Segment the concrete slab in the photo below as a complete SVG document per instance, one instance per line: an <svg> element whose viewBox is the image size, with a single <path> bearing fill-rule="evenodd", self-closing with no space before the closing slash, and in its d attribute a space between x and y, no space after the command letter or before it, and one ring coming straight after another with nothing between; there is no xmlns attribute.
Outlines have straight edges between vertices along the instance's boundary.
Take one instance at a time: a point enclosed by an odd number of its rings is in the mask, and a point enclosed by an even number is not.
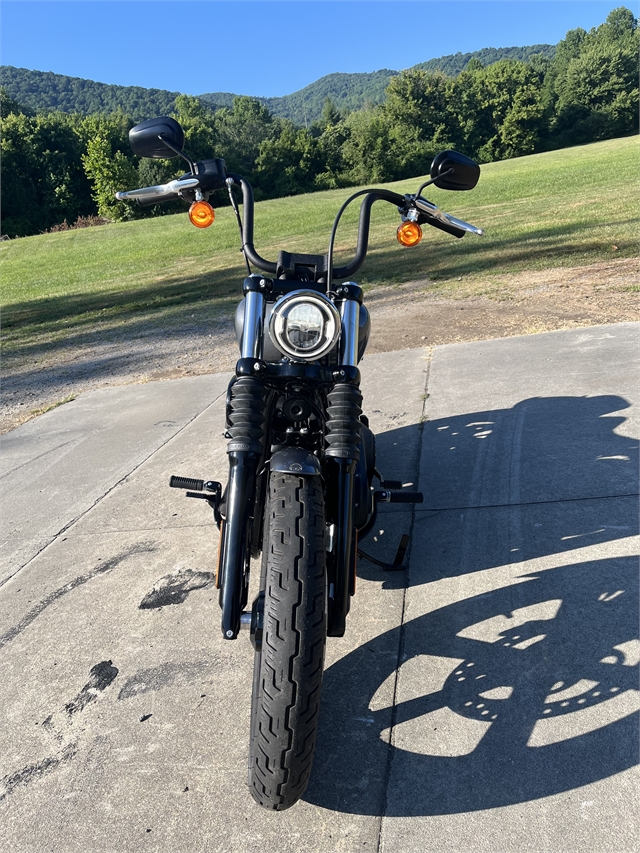
<svg viewBox="0 0 640 853"><path fill-rule="evenodd" d="M391 769L381 847L384 851L630 851L638 849L637 775L640 642L637 638L638 614L638 326L628 325L436 348L432 361L420 469L427 505L417 509L403 632L403 661L397 676Z"/></svg>
<svg viewBox="0 0 640 853"><path fill-rule="evenodd" d="M176 382L162 382L103 389L83 395L3 436L0 475L0 495L3 505L0 560L0 584L17 571L57 535L81 516L113 487L178 432L208 405L226 391L228 377L217 375L189 378Z"/></svg>
<svg viewBox="0 0 640 853"><path fill-rule="evenodd" d="M104 494L4 585L0 599L0 673L6 698L5 721L0 727L0 754L4 755L0 793L0 847L17 851L49 850L52 838L60 851L209 850L229 851L368 850L377 847L386 788L386 762L366 761L363 751L353 749L368 726L335 691L330 677L326 681L318 768L311 786L316 792L337 784L330 763L343 744L344 729L336 733L330 719L338 708L346 714L351 760L364 769L357 790L344 792L346 803L354 797L371 804L365 815L348 808L330 815L310 800L279 816L256 808L245 787L253 652L246 636L231 644L221 640L219 610L211 572L217 546L217 532L206 506L166 487L170 473L225 479L224 394L199 396L200 388L191 385L192 403L201 413L170 435L141 462L134 459L125 475L118 469ZM424 383L424 351L409 351L392 360L379 356L369 358L363 393L376 399L371 424L381 434L380 465L405 480L417 470ZM346 638L328 643L327 667L363 648L401 622L404 593L401 577L386 585L382 571L369 565L361 578ZM395 513L377 532L376 555L389 556L412 517ZM398 660L397 637L368 655L368 673ZM391 725L392 690L387 693L387 725ZM181 379L163 392L170 397L181 388ZM404 397L401 410L395 402L399 387ZM37 812L41 818L35 823L26 817Z"/></svg>
<svg viewBox="0 0 640 853"><path fill-rule="evenodd" d="M401 533L413 529L410 573L387 574L363 559L346 637L328 643L320 735L312 780L303 801L285 814L269 814L254 805L245 786L252 651L247 639L224 643L211 571L218 538L207 507L165 487L170 473L225 479L224 398L228 376L204 377L89 394L9 434L5 483L10 518L6 582L0 587L0 668L4 711L0 725L0 848L21 853L44 851L343 851L630 851L637 848L636 773L637 641L637 343L638 323L372 356L363 363L365 409L378 436L379 463L386 477L421 483L426 503L413 515L401 505L388 506L363 548L391 560Z"/></svg>

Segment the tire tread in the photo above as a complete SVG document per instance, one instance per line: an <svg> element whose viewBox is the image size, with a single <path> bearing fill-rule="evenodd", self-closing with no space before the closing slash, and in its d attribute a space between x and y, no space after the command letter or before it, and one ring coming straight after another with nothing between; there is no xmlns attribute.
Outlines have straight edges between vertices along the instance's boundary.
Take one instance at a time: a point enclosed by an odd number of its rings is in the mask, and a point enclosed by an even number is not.
<svg viewBox="0 0 640 853"><path fill-rule="evenodd" d="M317 731L326 637L326 595L323 493L320 478L273 473L270 480L265 522L265 539L263 553L263 579L265 586L264 628L262 650L256 654L249 775L249 786L255 800L267 809L284 810L294 804L303 794L309 780Z"/></svg>

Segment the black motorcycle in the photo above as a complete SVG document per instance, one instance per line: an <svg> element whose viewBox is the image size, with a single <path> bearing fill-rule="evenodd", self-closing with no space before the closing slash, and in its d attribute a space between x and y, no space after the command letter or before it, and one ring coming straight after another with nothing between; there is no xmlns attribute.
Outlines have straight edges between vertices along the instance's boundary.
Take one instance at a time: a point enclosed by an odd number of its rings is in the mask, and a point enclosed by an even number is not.
<svg viewBox="0 0 640 853"><path fill-rule="evenodd" d="M367 252L371 207L378 199L396 205L402 220L396 236L404 246L417 245L422 235L421 225L428 224L457 237L483 231L444 212L420 195L428 184L451 190L470 190L476 185L481 170L472 160L454 151L442 151L432 162L429 178L413 196L384 189L364 189L348 197L335 218L326 255L280 252L276 263L260 257L253 244L254 204L252 187L242 176L227 172L222 158L193 162L184 152L184 131L173 118L161 117L138 124L128 134L134 154L150 158L183 157L190 172L167 184L117 193L116 198L146 205L179 198L191 203L189 218L198 228L212 224L215 215L207 200L211 192L226 188L238 222L247 272L236 316L236 335L241 354L226 399L226 430L229 476L225 489L217 482L172 476L169 484L209 503L220 531L216 580L222 612L222 637L232 641L246 625L255 651L250 734L249 786L254 799L267 809L283 810L293 805L305 791L310 775L317 733L326 636L342 637L354 590L358 555L388 569L401 569L409 538L403 535L394 563L389 566L364 553L358 546L374 526L378 502L422 503L422 493L403 490L401 482L383 480L376 467L375 438L362 411L359 364L367 345L371 323L360 286L349 280L363 264ZM362 196L356 255L346 266L333 267L333 250L338 224L346 206ZM259 591L248 611L250 560L263 554ZM234 191L242 192L242 218Z"/></svg>

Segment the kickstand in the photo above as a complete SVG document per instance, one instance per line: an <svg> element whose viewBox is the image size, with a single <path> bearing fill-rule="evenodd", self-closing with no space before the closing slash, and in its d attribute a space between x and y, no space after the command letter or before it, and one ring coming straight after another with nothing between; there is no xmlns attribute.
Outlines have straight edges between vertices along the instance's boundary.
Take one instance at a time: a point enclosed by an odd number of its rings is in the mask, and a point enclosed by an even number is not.
<svg viewBox="0 0 640 853"><path fill-rule="evenodd" d="M406 533L402 535L394 560L393 564L386 563L375 558L369 555L360 548L357 551L358 556L382 568L386 571L401 571L407 568L403 563L410 540L410 536Z"/></svg>

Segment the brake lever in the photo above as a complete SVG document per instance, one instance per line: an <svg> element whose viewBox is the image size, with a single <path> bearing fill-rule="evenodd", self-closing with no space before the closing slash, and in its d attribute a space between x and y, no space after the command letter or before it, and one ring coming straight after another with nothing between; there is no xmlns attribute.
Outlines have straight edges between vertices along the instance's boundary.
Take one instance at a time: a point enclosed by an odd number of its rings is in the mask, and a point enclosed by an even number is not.
<svg viewBox="0 0 640 853"><path fill-rule="evenodd" d="M484 230L467 222L445 212L436 205L420 197L413 197L412 202L416 209L426 216L444 224L460 229L466 232L473 233L479 236L484 235Z"/></svg>

